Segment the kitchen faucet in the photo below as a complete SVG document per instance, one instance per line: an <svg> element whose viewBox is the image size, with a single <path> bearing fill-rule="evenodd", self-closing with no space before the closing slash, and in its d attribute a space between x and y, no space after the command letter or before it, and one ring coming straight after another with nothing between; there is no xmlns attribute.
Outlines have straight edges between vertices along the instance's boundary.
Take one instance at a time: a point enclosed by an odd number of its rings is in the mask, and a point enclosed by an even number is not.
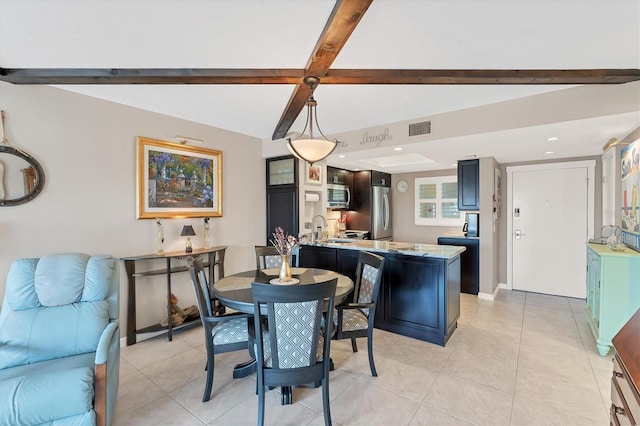
<svg viewBox="0 0 640 426"><path fill-rule="evenodd" d="M318 238L318 240L322 238L322 227L317 227L320 229L317 233L314 231L315 227L315 222L318 217L322 219L323 225L324 227L328 227L328 225L326 219L320 214L318 214L313 217L311 224L312 228L311 238L311 242L314 243Z"/></svg>

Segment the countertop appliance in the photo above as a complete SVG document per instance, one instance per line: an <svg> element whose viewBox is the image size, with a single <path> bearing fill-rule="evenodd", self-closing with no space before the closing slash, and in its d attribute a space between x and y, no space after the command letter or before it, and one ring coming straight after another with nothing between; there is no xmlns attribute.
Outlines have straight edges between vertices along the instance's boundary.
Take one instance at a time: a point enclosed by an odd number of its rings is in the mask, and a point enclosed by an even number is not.
<svg viewBox="0 0 640 426"><path fill-rule="evenodd" d="M392 236L391 205L391 175L386 173L375 171L359 171L354 173L354 190L353 209L356 213L350 213L349 218L349 226L356 229L364 230L368 230L370 239L375 240L391 240Z"/></svg>
<svg viewBox="0 0 640 426"><path fill-rule="evenodd" d="M368 233L368 231L358 230L346 230L340 233L344 235L344 238L357 239L367 239Z"/></svg>
<svg viewBox="0 0 640 426"><path fill-rule="evenodd" d="M465 213L465 223L463 227L463 231L465 236L470 237L479 237L479 213Z"/></svg>
<svg viewBox="0 0 640 426"><path fill-rule="evenodd" d="M327 184L327 204L329 208L336 209L344 209L348 208L351 200L351 195L349 187L347 185L337 184Z"/></svg>

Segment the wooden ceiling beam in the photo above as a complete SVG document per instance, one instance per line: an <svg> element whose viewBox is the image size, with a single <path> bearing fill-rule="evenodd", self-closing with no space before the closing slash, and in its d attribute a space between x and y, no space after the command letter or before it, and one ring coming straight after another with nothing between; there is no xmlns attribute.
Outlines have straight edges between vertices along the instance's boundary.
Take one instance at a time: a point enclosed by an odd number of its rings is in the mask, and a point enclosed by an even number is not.
<svg viewBox="0 0 640 426"><path fill-rule="evenodd" d="M640 69L634 69L524 70L500 70L496 69L472 70L365 69L329 69L322 78L322 84L368 84L393 85L484 84L488 85L513 84L618 84L640 80ZM300 84L305 75L305 69L6 69L0 68L0 80L16 84L228 84Z"/></svg>
<svg viewBox="0 0 640 426"><path fill-rule="evenodd" d="M88 69L67 68L63 69L10 69L0 68L0 80L16 84L298 84L305 75L304 69L194 69L190 68L178 69Z"/></svg>
<svg viewBox="0 0 640 426"><path fill-rule="evenodd" d="M493 69L475 70L445 69L441 70L383 69L330 69L322 79L322 84L346 84L421 85L457 84L468 85L488 85L571 84L619 84L640 80L640 69L588 69L554 70L537 69L529 70L505 70Z"/></svg>
<svg viewBox="0 0 640 426"><path fill-rule="evenodd" d="M335 5L327 22L305 67L305 76L315 76L321 78L325 75L373 0L338 0ZM302 83L302 78L293 92L272 136L272 139L279 139L284 137L303 108L311 92L310 88Z"/></svg>

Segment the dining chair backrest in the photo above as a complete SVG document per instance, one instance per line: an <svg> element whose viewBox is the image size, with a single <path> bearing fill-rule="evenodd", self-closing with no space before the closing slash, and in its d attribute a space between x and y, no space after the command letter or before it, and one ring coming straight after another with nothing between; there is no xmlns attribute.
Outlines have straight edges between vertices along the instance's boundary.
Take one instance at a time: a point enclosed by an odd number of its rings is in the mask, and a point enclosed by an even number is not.
<svg viewBox="0 0 640 426"><path fill-rule="evenodd" d="M195 295L201 318L214 316L213 306L211 298L210 289L204 269L201 257L192 258L192 263L190 266L190 272Z"/></svg>
<svg viewBox="0 0 640 426"><path fill-rule="evenodd" d="M295 286L281 286L268 284L252 283L252 289L254 301L254 312L266 313L268 328L264 335L264 339L262 349L258 343L258 351L264 350L265 365L273 369L287 369L311 366L322 360L320 355L324 353L322 346L321 327L325 322L330 320L331 311L329 309L333 307L337 282L337 278L328 281L314 284ZM259 318L254 321L259 326ZM262 340L260 336L256 340Z"/></svg>
<svg viewBox="0 0 640 426"><path fill-rule="evenodd" d="M356 278L354 290L354 303L359 303L363 304L372 303L376 303L379 293L382 275L382 271L384 264L384 258L375 254L364 251L360 251L356 274ZM368 315L369 311L366 307L363 311Z"/></svg>
<svg viewBox="0 0 640 426"><path fill-rule="evenodd" d="M282 257L274 246L255 246L256 262L256 269L261 270L263 269L280 268L282 261ZM290 266L299 267L299 246L296 246L291 253L290 262Z"/></svg>

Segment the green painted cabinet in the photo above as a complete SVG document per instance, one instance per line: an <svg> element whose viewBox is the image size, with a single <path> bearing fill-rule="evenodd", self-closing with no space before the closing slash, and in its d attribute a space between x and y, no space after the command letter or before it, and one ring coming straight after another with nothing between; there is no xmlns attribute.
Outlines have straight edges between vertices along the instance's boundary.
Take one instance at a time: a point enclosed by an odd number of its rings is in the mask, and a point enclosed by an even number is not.
<svg viewBox="0 0 640 426"><path fill-rule="evenodd" d="M603 356L607 355L612 344L611 340L620 329L640 306L640 254L628 248L623 252L614 252L605 245L587 244L587 293L586 298L588 322L596 340L598 352Z"/></svg>

